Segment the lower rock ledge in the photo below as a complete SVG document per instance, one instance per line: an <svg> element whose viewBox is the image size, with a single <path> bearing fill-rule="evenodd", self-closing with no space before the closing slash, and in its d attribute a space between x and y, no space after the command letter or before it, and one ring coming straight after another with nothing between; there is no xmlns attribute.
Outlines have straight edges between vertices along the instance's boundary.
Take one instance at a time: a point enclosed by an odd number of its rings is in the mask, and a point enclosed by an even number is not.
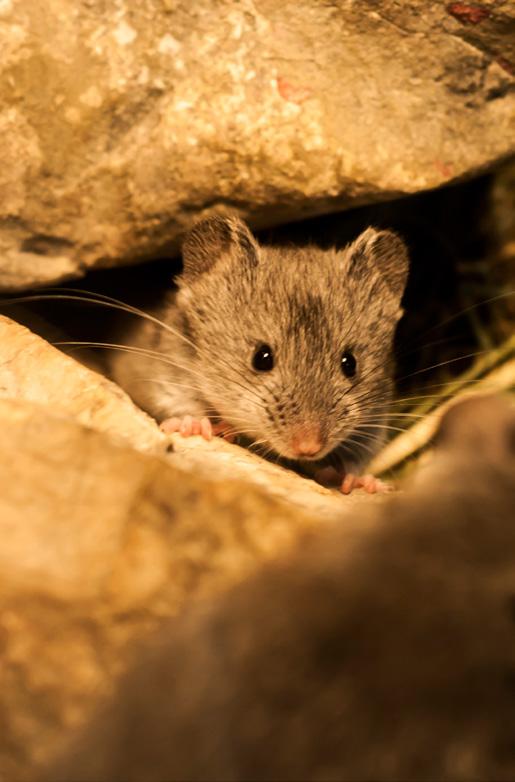
<svg viewBox="0 0 515 782"><path fill-rule="evenodd" d="M178 612L187 599L213 593L244 577L263 560L285 551L301 535L309 534L330 513L305 512L250 483L227 478L212 480L175 466L168 457L139 452L109 437L33 403L4 399L0 401L0 540L0 645L2 741L0 752L0 780L27 779L55 748L66 732L82 720L99 694L107 691L115 674L127 664L129 643L145 635L162 620ZM328 497L334 509L342 507L344 498ZM358 527L349 515L349 534Z"/></svg>

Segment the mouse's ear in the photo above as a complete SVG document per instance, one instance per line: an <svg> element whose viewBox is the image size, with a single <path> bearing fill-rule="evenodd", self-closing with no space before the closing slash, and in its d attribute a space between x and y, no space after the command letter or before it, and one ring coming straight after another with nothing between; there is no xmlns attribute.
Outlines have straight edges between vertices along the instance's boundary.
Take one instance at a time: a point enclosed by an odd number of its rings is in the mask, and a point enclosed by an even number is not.
<svg viewBox="0 0 515 782"><path fill-rule="evenodd" d="M401 238L394 232L387 230L377 230L373 228L367 228L348 248L348 274L358 280L365 277L372 267L378 271L395 297L400 301L406 285L409 267L409 259L407 247Z"/></svg>
<svg viewBox="0 0 515 782"><path fill-rule="evenodd" d="M182 251L184 268L183 275L188 278L193 278L209 270L224 256L237 256L241 262L250 266L255 266L258 262L258 245L245 223L237 217L224 217L216 215L196 224L186 236L182 246Z"/></svg>

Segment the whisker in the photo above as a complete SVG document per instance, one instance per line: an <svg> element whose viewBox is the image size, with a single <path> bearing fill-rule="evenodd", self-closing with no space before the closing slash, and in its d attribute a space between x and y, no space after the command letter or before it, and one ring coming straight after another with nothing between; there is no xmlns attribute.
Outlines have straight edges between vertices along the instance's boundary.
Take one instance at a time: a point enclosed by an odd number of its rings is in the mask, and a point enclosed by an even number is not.
<svg viewBox="0 0 515 782"><path fill-rule="evenodd" d="M372 438L365 440L357 439L351 435L343 441L339 447L345 452L347 450L346 446L350 445L353 446L358 450L363 450L371 456L373 457L376 453L376 449L371 446ZM348 456L353 456L350 452Z"/></svg>
<svg viewBox="0 0 515 782"><path fill-rule="evenodd" d="M82 348L96 348L131 353L162 362L182 371L186 374L196 376L203 381L204 377L201 372L191 367L172 360L169 356L158 351L131 345L103 342L64 340L66 341L55 341L50 343L57 347L64 346Z"/></svg>
<svg viewBox="0 0 515 782"><path fill-rule="evenodd" d="M249 444L249 449L251 449L259 447L267 443L267 439L263 439L259 440L253 441Z"/></svg>
<svg viewBox="0 0 515 782"><path fill-rule="evenodd" d="M366 420L372 420L370 419L380 420L396 418L405 418L416 419L425 418L424 414L404 413L400 412L400 413L391 412L390 414L384 413L368 415L366 416Z"/></svg>
<svg viewBox="0 0 515 782"><path fill-rule="evenodd" d="M467 358L472 358L485 355L489 352L486 350L482 350L459 356L455 358L449 359L429 366L400 377L398 380L404 380L443 366L447 366Z"/></svg>
<svg viewBox="0 0 515 782"><path fill-rule="evenodd" d="M72 288L46 289L49 290L56 290L60 293L31 294L27 296L5 299L1 300L7 304L26 303L32 301L54 300L77 301L84 303L95 304L136 315L153 323L181 340L196 350L195 344L180 332L158 318L140 309L112 297ZM224 363L227 369L239 376L243 380L247 379L235 366L223 361L222 357L218 357L219 362ZM168 363L191 373L191 368L169 360ZM73 345L93 348L96 344L76 341ZM241 385L242 390L246 390L259 398L255 390L248 386ZM96 343L100 347L108 348L107 343ZM71 345L72 342L62 342L53 344Z"/></svg>
<svg viewBox="0 0 515 782"><path fill-rule="evenodd" d="M431 327L418 336L417 339L423 338L423 337L444 326L445 326L466 314L482 306L493 303L500 300L512 297L515 293L515 290L511 290L472 304L449 317L441 321L437 324Z"/></svg>
<svg viewBox="0 0 515 782"><path fill-rule="evenodd" d="M69 340L60 340L58 341L53 341L51 344L57 347L77 347L94 348L120 350L126 352L131 352L147 356L153 358L157 358L170 364L170 359L160 352L141 347L122 344L103 342L97 342Z"/></svg>
<svg viewBox="0 0 515 782"><path fill-rule="evenodd" d="M180 332L151 314L113 298L102 294L96 294L72 288L64 288L62 289L47 289L50 290L71 291L69 294L54 293L46 294L35 294L19 297L12 297L5 299L1 299L2 303L11 304L24 303L36 301L55 300L78 301L86 303L94 304L136 315L151 322L170 333L195 349L195 345Z"/></svg>
<svg viewBox="0 0 515 782"><path fill-rule="evenodd" d="M365 420L363 423L358 425L355 429L377 429L383 431L389 431L402 432L406 431L406 428L401 428L386 424L370 424Z"/></svg>

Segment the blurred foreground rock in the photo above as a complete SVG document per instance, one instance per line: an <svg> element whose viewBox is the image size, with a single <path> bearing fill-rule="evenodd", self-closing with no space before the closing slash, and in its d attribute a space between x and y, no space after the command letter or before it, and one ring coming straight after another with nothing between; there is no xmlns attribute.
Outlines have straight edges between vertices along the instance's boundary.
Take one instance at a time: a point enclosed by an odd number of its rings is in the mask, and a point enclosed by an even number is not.
<svg viewBox="0 0 515 782"><path fill-rule="evenodd" d="M49 410L64 415L126 443L138 450L165 454L177 465L194 472L199 478L242 479L262 486L266 491L300 507L325 516L333 516L341 511L342 503L351 504L370 498L359 493L345 498L247 451L216 438L208 443L198 437L183 439L180 435L166 436L160 431L155 421L135 405L123 390L100 374L75 361L17 322L0 315L0 398L23 400L49 406Z"/></svg>
<svg viewBox="0 0 515 782"><path fill-rule="evenodd" d="M0 289L18 289L83 274L85 268L129 262L176 249L178 238L197 216L218 208L237 208L255 227L429 188L483 169L515 149L514 30L515 8L510 0L490 0L474 5L418 0L407 5L392 0L320 3L304 0L292 6L272 0L256 4L234 0L184 2L92 3L52 0L41 15L40 2L0 3L0 134Z"/></svg>
<svg viewBox="0 0 515 782"><path fill-rule="evenodd" d="M0 648L0 781L31 779L35 769L111 685L113 676L128 664L130 643L143 637L161 621L177 612L186 600L219 590L246 576L259 563L282 552L299 537L321 523L370 500L367 494L344 498L225 442L165 438L153 421L135 407L121 390L8 318L0 318Z"/></svg>
<svg viewBox="0 0 515 782"><path fill-rule="evenodd" d="M54 411L73 417L79 422L123 439L140 450L165 449L165 441L156 424L148 415L136 407L125 393L115 384L66 355L21 325L0 314L0 397L26 400L51 406Z"/></svg>
<svg viewBox="0 0 515 782"><path fill-rule="evenodd" d="M187 598L222 588L247 574L259 562L283 549L316 520L250 486L237 481L203 481L172 466L165 458L139 453L71 420L54 416L39 406L2 399L0 403L0 539L0 665L2 686L0 696L0 780L30 779L30 770L85 713L95 698L108 689L112 676L126 664L125 644L149 631L159 620L178 611Z"/></svg>

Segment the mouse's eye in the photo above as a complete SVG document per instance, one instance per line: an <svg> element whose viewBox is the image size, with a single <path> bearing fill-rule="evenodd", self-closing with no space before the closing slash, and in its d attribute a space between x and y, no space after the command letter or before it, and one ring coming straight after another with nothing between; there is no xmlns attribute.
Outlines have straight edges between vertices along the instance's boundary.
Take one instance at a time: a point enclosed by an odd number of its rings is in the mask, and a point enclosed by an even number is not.
<svg viewBox="0 0 515 782"><path fill-rule="evenodd" d="M341 360L341 370L345 377L350 378L355 376L356 372L356 360L353 354L349 351L345 351L342 355Z"/></svg>
<svg viewBox="0 0 515 782"><path fill-rule="evenodd" d="M272 350L270 346L266 344L261 344L256 350L252 359L252 365L254 369L260 372L266 372L272 370L274 365L274 359Z"/></svg>

